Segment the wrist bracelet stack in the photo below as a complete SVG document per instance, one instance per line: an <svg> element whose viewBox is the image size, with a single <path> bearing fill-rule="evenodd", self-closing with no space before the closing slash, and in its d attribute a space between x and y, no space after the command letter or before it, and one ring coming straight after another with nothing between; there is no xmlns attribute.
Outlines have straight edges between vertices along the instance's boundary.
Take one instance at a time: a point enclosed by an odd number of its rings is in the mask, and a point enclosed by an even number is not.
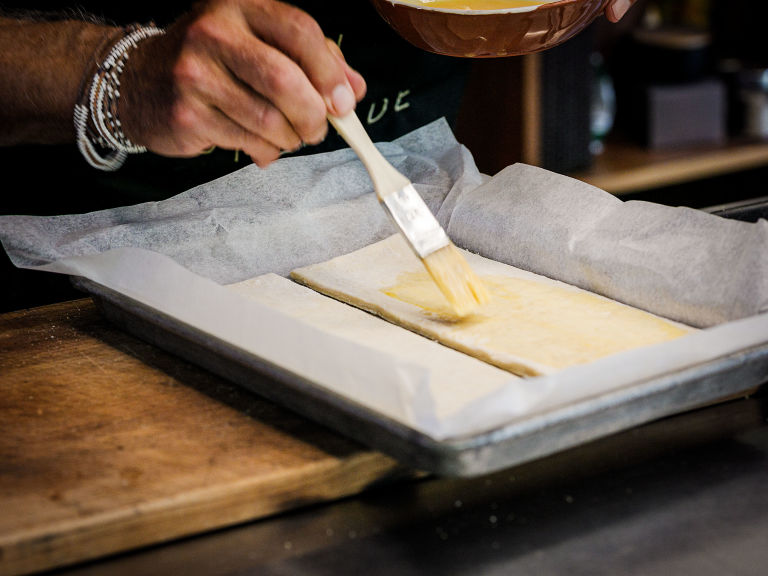
<svg viewBox="0 0 768 576"><path fill-rule="evenodd" d="M96 70L91 79L84 82L74 112L74 122L79 150L91 166L104 171L114 171L121 167L129 154L145 152L146 148L130 141L124 133L118 115L118 105L120 94L120 77L131 50L141 41L149 37L163 34L164 30L151 25L146 26L135 24L126 28L122 37L112 47L106 57L98 63Z"/></svg>

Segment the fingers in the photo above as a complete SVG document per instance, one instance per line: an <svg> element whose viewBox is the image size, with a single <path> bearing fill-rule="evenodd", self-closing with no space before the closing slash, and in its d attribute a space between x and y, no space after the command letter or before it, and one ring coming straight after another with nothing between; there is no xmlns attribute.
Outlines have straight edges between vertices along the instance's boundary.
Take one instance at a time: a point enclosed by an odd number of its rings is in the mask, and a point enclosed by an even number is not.
<svg viewBox="0 0 768 576"><path fill-rule="evenodd" d="M605 12L608 19L612 22L618 22L626 13L633 4L635 0L611 0L606 8Z"/></svg>
<svg viewBox="0 0 768 576"><path fill-rule="evenodd" d="M355 70L348 65L339 46L329 38L325 38L330 50L339 61L344 68L346 76L358 102L365 96L367 89L366 83L363 77Z"/></svg>
<svg viewBox="0 0 768 576"><path fill-rule="evenodd" d="M217 111L212 111L213 116L212 121L216 123L218 127L220 147L228 149L241 150L250 156L254 163L261 167L265 167L278 158L281 153L281 148L269 141L245 129L237 123L232 121L228 116Z"/></svg>
<svg viewBox="0 0 768 576"><path fill-rule="evenodd" d="M198 125L214 127L214 131L216 135L216 144L198 142L196 148L187 155L194 156L213 146L217 146L224 149L241 150L252 158L253 162L261 167L265 167L280 156L281 149L273 143L246 129L222 112L213 108L205 108L197 113L195 120Z"/></svg>
<svg viewBox="0 0 768 576"><path fill-rule="evenodd" d="M326 105L329 112L336 115L346 114L354 108L356 101L354 92L346 76L345 66L331 50L322 31L316 21L305 12L293 6L280 1L248 3L245 12L245 16L255 35L284 53L300 67L315 90L320 94Z"/></svg>
<svg viewBox="0 0 768 576"><path fill-rule="evenodd" d="M223 57L226 66L237 80L254 92L260 95L285 117L286 121L302 141L312 144L322 142L327 132L326 114L327 106L322 96L313 86L299 65L282 52L254 37L244 36L239 41L246 49L238 50L228 50Z"/></svg>
<svg viewBox="0 0 768 576"><path fill-rule="evenodd" d="M221 67L214 67L194 83L200 99L207 103L236 125L240 126L244 133L258 135L278 149L289 151L299 148L303 141L290 124L285 115L260 94L256 92Z"/></svg>
<svg viewBox="0 0 768 576"><path fill-rule="evenodd" d="M136 142L164 155L190 156L212 146L244 150L258 165L265 165L277 158L282 150L294 150L304 143L313 144L323 140L328 130L327 114L343 115L352 110L366 92L364 79L346 63L340 49L326 39L317 23L302 10L275 0L210 0L196 6L195 10L171 26L164 37L140 46L132 57L127 68L121 117L126 107L126 133Z"/></svg>

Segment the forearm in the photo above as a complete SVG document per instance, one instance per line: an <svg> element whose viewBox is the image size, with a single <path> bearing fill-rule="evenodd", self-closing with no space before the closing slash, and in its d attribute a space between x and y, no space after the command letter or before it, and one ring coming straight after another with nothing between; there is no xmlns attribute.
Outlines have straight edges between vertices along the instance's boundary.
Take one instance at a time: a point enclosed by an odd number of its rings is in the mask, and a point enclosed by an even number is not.
<svg viewBox="0 0 768 576"><path fill-rule="evenodd" d="M0 145L9 145L39 143L50 144L74 141L73 111L84 76L91 67L94 56L105 41L116 33L118 29L89 22L72 20L48 21L19 20L0 16Z"/></svg>

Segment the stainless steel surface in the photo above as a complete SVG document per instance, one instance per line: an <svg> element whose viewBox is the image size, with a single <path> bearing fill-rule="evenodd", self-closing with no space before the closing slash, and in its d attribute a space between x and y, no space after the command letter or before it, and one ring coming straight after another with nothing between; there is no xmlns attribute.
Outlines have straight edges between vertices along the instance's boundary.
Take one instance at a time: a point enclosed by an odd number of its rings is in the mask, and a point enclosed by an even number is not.
<svg viewBox="0 0 768 576"><path fill-rule="evenodd" d="M727 218L754 222L761 218L768 219L768 197L757 198L719 205L704 208L704 211L718 215Z"/></svg>
<svg viewBox="0 0 768 576"><path fill-rule="evenodd" d="M69 576L169 574L202 575L392 575L405 576L434 574L464 576L522 575L657 576L663 574L709 576L762 576L768 563L768 416L768 397L738 400L671 417L502 472L473 479L430 479L379 486L353 499L304 510L60 572Z"/></svg>
<svg viewBox="0 0 768 576"><path fill-rule="evenodd" d="M247 354L124 296L89 281L79 280L78 285L93 296L108 318L137 336L243 386L275 402L334 429L351 438L394 457L409 467L449 476L474 476L488 473L543 457L653 420L753 390L768 379L768 344L634 385L609 394L575 403L561 409L531 416L495 430L466 438L439 442L276 367L263 359Z"/></svg>

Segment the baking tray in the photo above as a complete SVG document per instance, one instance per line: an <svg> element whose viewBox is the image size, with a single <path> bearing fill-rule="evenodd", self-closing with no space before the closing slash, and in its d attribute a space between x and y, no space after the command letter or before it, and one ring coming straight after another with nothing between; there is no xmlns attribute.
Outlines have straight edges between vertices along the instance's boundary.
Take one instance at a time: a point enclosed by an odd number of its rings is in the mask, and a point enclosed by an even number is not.
<svg viewBox="0 0 768 576"><path fill-rule="evenodd" d="M82 277L72 277L73 284L90 295L108 319L132 334L176 355L361 443L385 453L413 468L446 476L475 476L492 472L539 458L664 417L754 392L768 381L768 343L660 376L637 382L630 386L539 414L534 414L493 430L463 438L439 441L282 369L266 360L243 351L126 296ZM768 216L768 198L702 209L730 218L751 221Z"/></svg>
<svg viewBox="0 0 768 576"><path fill-rule="evenodd" d="M751 392L768 380L768 343L659 377L541 414L536 414L490 431L468 437L438 441L272 364L267 360L246 352L126 296L85 278L74 277L75 286L88 293L109 320L134 335L355 440L387 454L412 468L447 476L474 476L491 472L552 454L659 418Z"/></svg>

